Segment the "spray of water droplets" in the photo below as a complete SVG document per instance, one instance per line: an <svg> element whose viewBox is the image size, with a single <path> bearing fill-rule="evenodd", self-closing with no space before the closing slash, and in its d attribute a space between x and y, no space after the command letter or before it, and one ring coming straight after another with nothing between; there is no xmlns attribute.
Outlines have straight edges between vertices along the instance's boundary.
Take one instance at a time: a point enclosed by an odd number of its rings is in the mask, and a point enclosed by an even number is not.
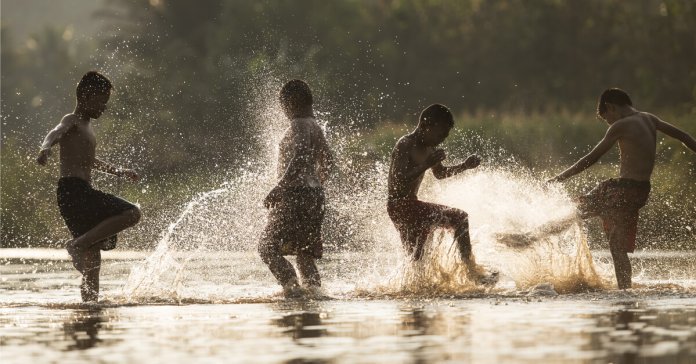
<svg viewBox="0 0 696 364"><path fill-rule="evenodd" d="M278 142L288 124L274 96L282 83L272 80L256 90L257 118L252 119L260 137L257 158L245 169L238 170L218 189L201 193L184 206L179 217L165 229L155 250L146 260L134 267L122 293L131 300L146 297L169 297L177 299L227 299L241 296L254 297L271 295L279 289L256 253L258 239L266 221L266 212L261 203L265 195L274 185ZM413 264L403 253L398 236L386 213L387 160L366 160L354 151L362 139L359 134L337 126L330 113L318 112L318 120L323 126L337 159L336 176L326 185L328 202L324 233L327 256L320 263L325 292L332 295L365 296L441 296L467 294L492 290L473 283L458 258L450 232L436 231L427 247L427 253L422 261ZM501 242L501 234L531 231L551 221L573 215L574 206L567 194L559 189L548 188L528 174L499 166L493 160L485 165L445 181L438 181L426 176L421 192L422 199L463 209L469 213L474 253L479 264L500 272L503 277L496 290L521 290L543 282L552 283L559 293L601 288L606 285L593 262L580 223L574 219L567 219L564 226L553 233L539 236L531 243L515 246Z"/></svg>

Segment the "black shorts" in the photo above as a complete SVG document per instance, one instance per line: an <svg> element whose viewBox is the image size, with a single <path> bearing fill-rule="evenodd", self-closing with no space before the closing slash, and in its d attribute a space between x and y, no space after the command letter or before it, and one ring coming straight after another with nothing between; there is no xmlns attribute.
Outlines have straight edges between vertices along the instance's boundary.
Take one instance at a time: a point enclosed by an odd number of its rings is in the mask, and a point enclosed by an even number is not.
<svg viewBox="0 0 696 364"><path fill-rule="evenodd" d="M650 181L639 181L623 178L605 180L587 194L580 197L578 206L582 218L587 218L599 216L602 220L605 233L609 239L620 239L623 243L626 251L631 252L635 251L639 211L647 202L651 188ZM620 234L615 234L616 230Z"/></svg>
<svg viewBox="0 0 696 364"><path fill-rule="evenodd" d="M436 228L455 229L468 225L468 214L461 210L446 206L426 202L414 199L402 199L398 200L388 200L387 209L389 216L400 235L402 244L409 255L413 255L414 259L419 260L422 256L425 244L428 238Z"/></svg>
<svg viewBox="0 0 696 364"><path fill-rule="evenodd" d="M137 207L131 203L115 196L95 189L85 180L75 177L65 177L58 180L57 199L60 213L73 237L76 238L84 234L106 219ZM115 235L99 242L101 250L113 250L116 246L117 236Z"/></svg>
<svg viewBox="0 0 696 364"><path fill-rule="evenodd" d="M310 255L317 259L322 257L323 249L321 229L325 211L325 196L322 188L316 187L292 187L285 190L278 206L269 211L268 222L264 232L264 236L261 240L259 250L267 250L278 252L282 255L296 255L301 253Z"/></svg>

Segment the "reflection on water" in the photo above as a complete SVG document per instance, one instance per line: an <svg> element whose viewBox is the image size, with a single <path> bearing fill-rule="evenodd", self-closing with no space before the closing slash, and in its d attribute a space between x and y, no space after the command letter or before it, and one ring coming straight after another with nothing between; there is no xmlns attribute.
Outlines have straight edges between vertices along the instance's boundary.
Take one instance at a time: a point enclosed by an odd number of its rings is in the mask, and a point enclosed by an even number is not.
<svg viewBox="0 0 696 364"><path fill-rule="evenodd" d="M296 341L301 345L302 341L298 339L313 338L318 338L327 335L327 329L322 326L322 314L327 318L327 314L320 312L320 307L313 302L308 302L297 304L288 304L282 303L275 305L274 310L282 314L281 318L272 320L272 323L284 329L283 332ZM303 310L298 312L293 312L297 309Z"/></svg>
<svg viewBox="0 0 696 364"><path fill-rule="evenodd" d="M102 268L104 301L98 305L79 304L78 277L67 261L38 259L21 261L9 259L0 264L0 363L188 362L293 363L374 363L485 362L541 363L554 362L593 363L696 363L696 283L693 257L657 255L633 257L638 269L636 288L628 291L600 290L553 296L534 296L523 290L500 288L466 296L431 296L359 294L360 268L349 267L352 274L327 275L324 288L333 299L312 301L284 300L266 271L233 256L218 267L203 261L190 264L207 264L226 284L214 284L202 277L195 281L195 295L134 300L118 295L131 265L127 260L106 260ZM321 263L327 271L341 272L349 259L340 256ZM376 257L375 266L385 257Z"/></svg>
<svg viewBox="0 0 696 364"><path fill-rule="evenodd" d="M696 358L696 299L692 297L646 297L630 301L614 298L601 301L589 301L579 294L570 297L535 300L511 299L505 301L480 299L471 300L393 301L335 301L229 305L131 306L104 308L57 309L37 307L0 308L0 343L3 363L16 362L186 362L205 359L209 362L399 362L418 363L446 361L483 362L540 362L693 363Z"/></svg>
<svg viewBox="0 0 696 364"><path fill-rule="evenodd" d="M615 362L635 363L640 358L658 358L666 362L685 362L694 363L696 359L696 311L694 307L670 310L665 312L653 309L643 309L638 302L621 304L624 306L612 316L600 315L593 315L600 329L605 327L608 329L607 334L594 333L592 340L596 345L606 348L610 356Z"/></svg>
<svg viewBox="0 0 696 364"><path fill-rule="evenodd" d="M105 320L102 316L102 310L99 308L94 308L83 311L78 310L63 324L64 338L65 342L73 342L65 348L68 350L83 350L91 348L104 341L97 336L102 325Z"/></svg>

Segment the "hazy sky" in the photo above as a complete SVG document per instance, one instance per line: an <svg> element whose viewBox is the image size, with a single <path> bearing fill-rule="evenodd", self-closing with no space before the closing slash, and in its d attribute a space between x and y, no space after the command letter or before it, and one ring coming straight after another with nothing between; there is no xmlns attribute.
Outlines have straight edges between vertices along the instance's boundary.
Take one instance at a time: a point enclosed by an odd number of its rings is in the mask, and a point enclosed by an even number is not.
<svg viewBox="0 0 696 364"><path fill-rule="evenodd" d="M0 15L2 26L9 29L14 40L20 41L48 26L56 27L62 29L71 25L76 36L88 35L100 28L100 21L94 17L93 13L103 5L103 0L0 0Z"/></svg>

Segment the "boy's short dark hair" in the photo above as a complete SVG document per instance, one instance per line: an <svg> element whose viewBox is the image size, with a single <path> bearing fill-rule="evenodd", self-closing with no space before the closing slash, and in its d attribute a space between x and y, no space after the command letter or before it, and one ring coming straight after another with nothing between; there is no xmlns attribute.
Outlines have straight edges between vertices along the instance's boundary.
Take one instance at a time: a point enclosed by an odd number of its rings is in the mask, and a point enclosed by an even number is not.
<svg viewBox="0 0 696 364"><path fill-rule="evenodd" d="M424 109L421 114L419 120L419 126L426 127L438 125L445 125L451 129L454 125L454 121L453 116L451 112L446 106L439 104L432 104Z"/></svg>
<svg viewBox="0 0 696 364"><path fill-rule="evenodd" d="M85 98L97 95L101 95L109 93L113 87L111 82L108 78L96 71L89 71L82 77L77 86L76 93L78 99L85 99Z"/></svg>
<svg viewBox="0 0 696 364"><path fill-rule="evenodd" d="M624 91L618 88L609 88L604 91L601 95L598 102L597 109L597 115L600 116L606 112L607 110L606 104L609 103L614 104L620 106L626 106L624 105L632 106L632 102L628 94Z"/></svg>
<svg viewBox="0 0 696 364"><path fill-rule="evenodd" d="M309 86L304 80L294 79L285 84L282 88L279 94L279 99L282 105L292 110L298 110L310 107L313 103L313 98L311 90Z"/></svg>

